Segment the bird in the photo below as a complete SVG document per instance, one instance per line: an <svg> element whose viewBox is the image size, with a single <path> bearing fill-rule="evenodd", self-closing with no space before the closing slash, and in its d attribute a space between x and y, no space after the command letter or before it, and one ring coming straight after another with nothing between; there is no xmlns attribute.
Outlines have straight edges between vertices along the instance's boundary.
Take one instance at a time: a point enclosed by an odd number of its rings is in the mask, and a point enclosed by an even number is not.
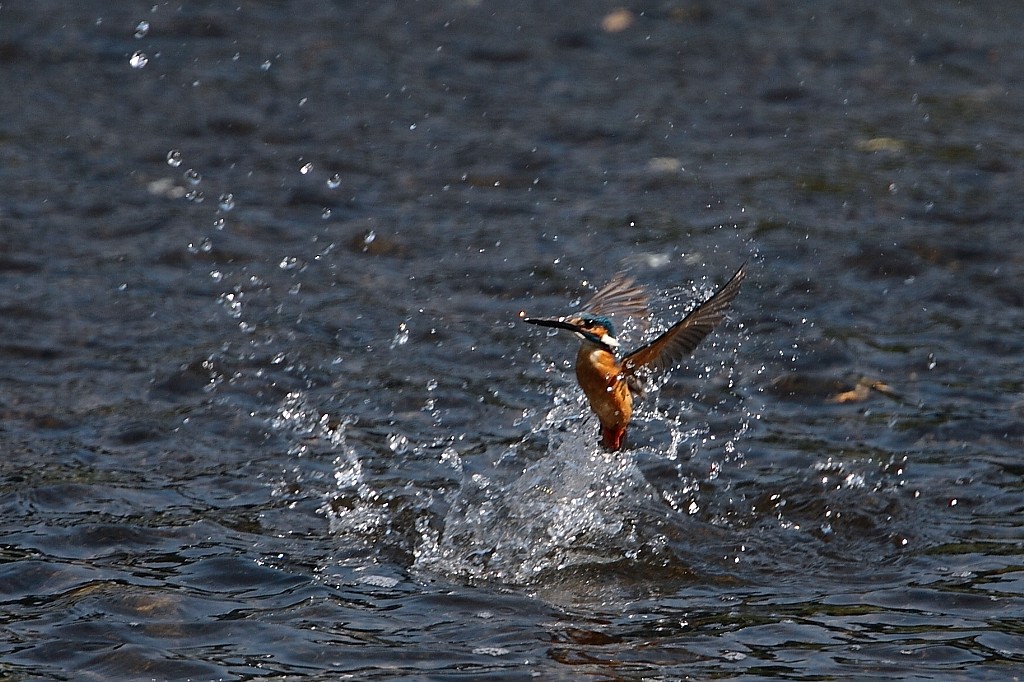
<svg viewBox="0 0 1024 682"><path fill-rule="evenodd" d="M724 319L746 276L745 262L727 282L712 295L655 339L618 359L619 348L614 319L635 318L644 329L649 325L648 296L644 288L628 275L619 272L602 288L596 292L578 312L568 316L549 318L520 317L527 323L573 332L582 341L575 360L575 371L578 382L600 423L600 442L603 447L612 452L622 449L626 431L632 416L634 395L643 397L643 380L648 373L669 369L693 352L702 340Z"/></svg>

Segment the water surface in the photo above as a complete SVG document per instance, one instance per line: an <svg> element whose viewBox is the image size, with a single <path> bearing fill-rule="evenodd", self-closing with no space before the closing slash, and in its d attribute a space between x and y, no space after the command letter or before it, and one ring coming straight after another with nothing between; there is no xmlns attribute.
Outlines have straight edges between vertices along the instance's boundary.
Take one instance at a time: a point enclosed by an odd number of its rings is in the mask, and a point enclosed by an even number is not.
<svg viewBox="0 0 1024 682"><path fill-rule="evenodd" d="M1022 105L1019 3L910 2L865 9L838 2L638 5L462 2L185 4L89 2L0 6L0 177L6 190L0 203L0 526L1 674L12 679L892 679L1012 679L1024 669L1022 425ZM682 365L652 387L621 454L604 453L572 375L573 340L519 323L519 313L560 314L623 268L655 293L655 334L707 296L746 260L751 273L728 322Z"/></svg>

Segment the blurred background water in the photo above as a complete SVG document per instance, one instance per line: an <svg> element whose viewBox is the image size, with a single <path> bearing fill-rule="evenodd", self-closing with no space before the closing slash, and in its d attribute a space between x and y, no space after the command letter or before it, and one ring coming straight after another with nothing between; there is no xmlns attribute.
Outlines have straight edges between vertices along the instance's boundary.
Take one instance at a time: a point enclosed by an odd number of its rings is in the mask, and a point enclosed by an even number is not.
<svg viewBox="0 0 1024 682"><path fill-rule="evenodd" d="M0 5L0 382L0 675L6 679L891 679L1013 679L1024 669L1024 597L1022 329L1024 325L1022 6L1019 2L583 2L85 2ZM747 260L751 272L729 320L645 400L622 453L604 454L572 374L573 341L518 323L518 313L559 314L623 268L656 292L656 331L678 318Z"/></svg>

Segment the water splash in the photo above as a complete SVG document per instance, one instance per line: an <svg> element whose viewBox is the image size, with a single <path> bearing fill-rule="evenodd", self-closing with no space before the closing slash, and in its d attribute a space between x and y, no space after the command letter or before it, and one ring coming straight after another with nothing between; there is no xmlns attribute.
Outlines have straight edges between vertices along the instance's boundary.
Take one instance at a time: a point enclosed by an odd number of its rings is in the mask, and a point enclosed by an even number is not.
<svg viewBox="0 0 1024 682"><path fill-rule="evenodd" d="M628 512L637 496L651 496L651 490L634 465L621 467L607 460L587 461L553 456L527 470L520 479L507 488L499 487L485 477L477 476L461 491L448 516L445 528L440 533L422 527L423 541L415 552L415 568L424 571L518 584L531 583L546 573L574 567L611 563L639 553L645 542L636 523ZM577 475L583 469L602 477L603 482Z"/></svg>
<svg viewBox="0 0 1024 682"><path fill-rule="evenodd" d="M331 484L320 492L324 500L320 510L328 520L333 534L370 543L374 537L392 522L382 493L368 482L363 463L355 448L347 443L346 433L351 421L344 419L338 420L314 407L303 393L296 391L287 395L270 422L275 431L287 434L292 443L287 455L296 458L307 458L317 453L330 453ZM307 482L293 480L290 485Z"/></svg>
<svg viewBox="0 0 1024 682"><path fill-rule="evenodd" d="M666 515L672 513L640 468L634 452L607 453L596 444L597 421L586 409L579 391L563 389L556 393L555 405L524 440L505 451L493 465L483 470L464 469L463 481L450 500L449 510L440 524L430 525L425 520L417 527L422 539L414 551L416 571L513 584L530 584L564 571L635 561L641 555L669 561L668 541L661 531ZM530 464L530 440L547 439L544 453Z"/></svg>

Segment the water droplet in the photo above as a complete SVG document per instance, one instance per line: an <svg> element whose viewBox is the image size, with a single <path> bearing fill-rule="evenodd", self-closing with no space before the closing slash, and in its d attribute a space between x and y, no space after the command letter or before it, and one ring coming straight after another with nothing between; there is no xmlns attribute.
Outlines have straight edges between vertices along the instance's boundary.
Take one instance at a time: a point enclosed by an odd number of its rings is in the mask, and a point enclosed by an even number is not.
<svg viewBox="0 0 1024 682"><path fill-rule="evenodd" d="M221 211L227 212L231 211L235 206L235 201L232 193L224 193L219 196L218 205Z"/></svg>
<svg viewBox="0 0 1024 682"><path fill-rule="evenodd" d="M176 149L172 149L172 150L168 152L166 159L167 159L167 164L172 167L178 167L182 164L183 158L181 151Z"/></svg>
<svg viewBox="0 0 1024 682"><path fill-rule="evenodd" d="M262 63L260 67L262 71L266 72L267 70L268 72L271 67L272 63L270 60L267 60Z"/></svg>
<svg viewBox="0 0 1024 682"><path fill-rule="evenodd" d="M200 184L202 180L201 174L197 171L191 168L188 168L183 175L184 179L192 186L196 186Z"/></svg>
<svg viewBox="0 0 1024 682"><path fill-rule="evenodd" d="M147 65L149 60L145 53L136 50L129 59L129 65L135 69L142 69Z"/></svg>
<svg viewBox="0 0 1024 682"><path fill-rule="evenodd" d="M326 207L322 210L321 217L324 221L330 218L332 214L332 210Z"/></svg>
<svg viewBox="0 0 1024 682"><path fill-rule="evenodd" d="M206 253L211 252L213 247L212 242L209 238L203 238L199 243L191 242L187 245L187 249L191 254Z"/></svg>
<svg viewBox="0 0 1024 682"><path fill-rule="evenodd" d="M225 292L218 297L218 302L224 305L231 317L237 319L241 316L242 308L241 294L238 294L230 292Z"/></svg>
<svg viewBox="0 0 1024 682"><path fill-rule="evenodd" d="M366 233L363 239L364 245L369 245L374 242L377 236L375 231L371 230Z"/></svg>
<svg viewBox="0 0 1024 682"><path fill-rule="evenodd" d="M199 190L191 190L185 194L185 198L189 201L195 203L201 203L205 200L205 196L203 192Z"/></svg>
<svg viewBox="0 0 1024 682"><path fill-rule="evenodd" d="M300 174L306 175L310 173L313 169L314 165L310 162L301 166L299 170Z"/></svg>
<svg viewBox="0 0 1024 682"><path fill-rule="evenodd" d="M404 322L399 325L399 332L393 337L390 348L394 349L398 347L407 344L409 340L409 331L407 326Z"/></svg>
<svg viewBox="0 0 1024 682"><path fill-rule="evenodd" d="M396 453L402 453L408 449L408 438L401 434L389 434L386 439L389 449Z"/></svg>
<svg viewBox="0 0 1024 682"><path fill-rule="evenodd" d="M937 361L935 356L933 353L929 353L927 359L927 368L932 371L937 365Z"/></svg>
<svg viewBox="0 0 1024 682"><path fill-rule="evenodd" d="M438 381L435 379L429 379L426 385L426 389L429 391L433 391L437 389L438 385Z"/></svg>
<svg viewBox="0 0 1024 682"><path fill-rule="evenodd" d="M137 24L135 33L134 35L136 39L140 39L145 37L148 33L150 29L150 22L143 20Z"/></svg>
<svg viewBox="0 0 1024 682"><path fill-rule="evenodd" d="M298 262L297 258L293 256L287 256L282 259L279 264L279 268L283 270L288 270L293 269L297 266Z"/></svg>
<svg viewBox="0 0 1024 682"><path fill-rule="evenodd" d="M341 184L341 178L340 174L336 173L327 180L327 184L328 188L333 189L338 189Z"/></svg>
<svg viewBox="0 0 1024 682"><path fill-rule="evenodd" d="M417 126L415 123L414 123L409 126L409 130L412 131L416 130Z"/></svg>
<svg viewBox="0 0 1024 682"><path fill-rule="evenodd" d="M445 464L455 469L460 470L462 469L462 462L457 450L449 446L443 450L439 458L440 463Z"/></svg>
<svg viewBox="0 0 1024 682"><path fill-rule="evenodd" d="M213 224L214 228L218 230L223 230L225 225L225 221L223 217L218 217Z"/></svg>

